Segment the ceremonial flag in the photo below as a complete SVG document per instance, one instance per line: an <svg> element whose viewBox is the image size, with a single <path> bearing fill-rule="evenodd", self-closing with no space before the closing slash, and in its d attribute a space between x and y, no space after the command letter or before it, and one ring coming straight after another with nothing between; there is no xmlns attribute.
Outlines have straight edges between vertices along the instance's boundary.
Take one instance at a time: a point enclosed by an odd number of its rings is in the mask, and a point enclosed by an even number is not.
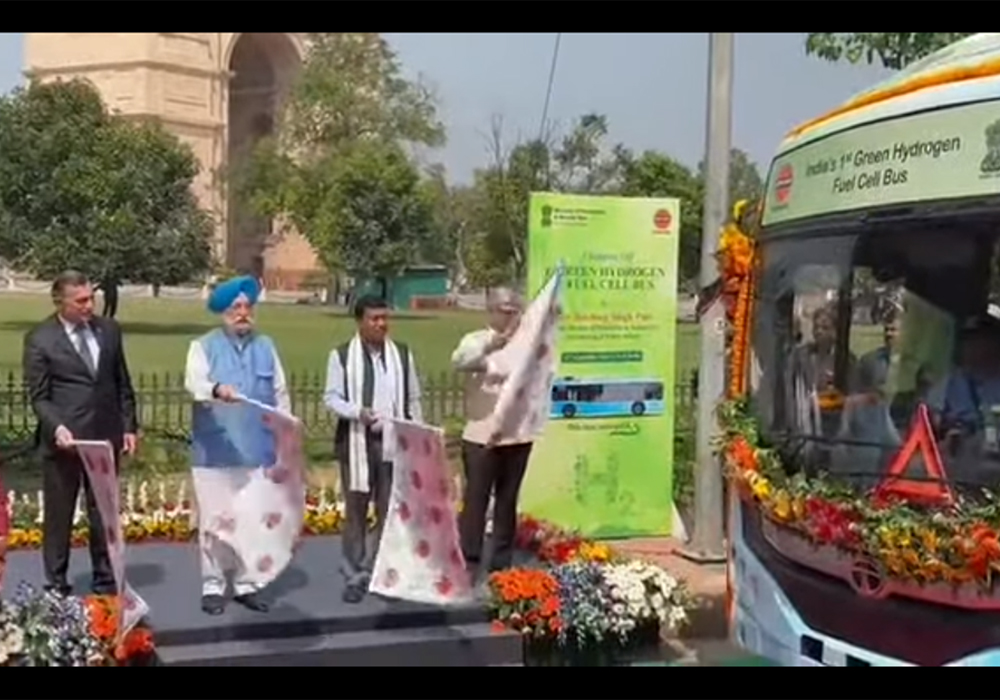
<svg viewBox="0 0 1000 700"><path fill-rule="evenodd" d="M120 603L119 608L118 633L119 639L134 627L149 611L148 605L128 584L125 577L125 547L120 514L120 493L112 444L108 441L74 441L74 446L83 464L101 519Z"/></svg>
<svg viewBox="0 0 1000 700"><path fill-rule="evenodd" d="M472 598L471 583L461 551L451 490L451 478L441 429L409 421L393 420L387 422L385 439L395 439L396 451L392 489L379 549L369 588L371 592L389 597L427 604L451 605L469 602Z"/></svg>
<svg viewBox="0 0 1000 700"><path fill-rule="evenodd" d="M555 347L558 319L561 312L559 301L564 269L561 264L550 279L525 311L518 328L508 344L501 350L493 354L488 361L487 372L507 376L492 415L493 425L490 442L532 442L540 436L547 422L551 404L551 395L557 364L557 356Z"/></svg>
<svg viewBox="0 0 1000 700"><path fill-rule="evenodd" d="M301 535L305 512L306 479L301 420L293 415L239 395L239 400L259 408L275 439L276 464L267 468L226 468L194 469L199 501L204 501L216 517L208 518L209 539L225 545L236 558L241 571L241 579L263 587L274 581L289 566Z"/></svg>

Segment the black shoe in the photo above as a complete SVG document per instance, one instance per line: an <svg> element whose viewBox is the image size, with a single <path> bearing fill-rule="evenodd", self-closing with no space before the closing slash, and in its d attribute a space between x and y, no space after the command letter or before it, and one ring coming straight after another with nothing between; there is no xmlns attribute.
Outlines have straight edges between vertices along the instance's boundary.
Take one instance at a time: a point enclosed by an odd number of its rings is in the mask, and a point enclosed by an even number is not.
<svg viewBox="0 0 1000 700"><path fill-rule="evenodd" d="M268 612L269 608L268 604L264 601L255 593L249 593L242 595L238 595L233 598L235 602L252 611L261 613Z"/></svg>
<svg viewBox="0 0 1000 700"><path fill-rule="evenodd" d="M345 603L352 604L358 604L364 599L366 592L366 587L360 584L348 584L343 591L342 598Z"/></svg>
<svg viewBox="0 0 1000 700"><path fill-rule="evenodd" d="M99 596L113 596L117 595L117 589L114 582L106 583L99 583L95 582L91 588L93 594Z"/></svg>
<svg viewBox="0 0 1000 700"><path fill-rule="evenodd" d="M201 609L207 614L215 616L222 614L225 611L226 603L224 596L212 594L213 595L203 595L201 602Z"/></svg>

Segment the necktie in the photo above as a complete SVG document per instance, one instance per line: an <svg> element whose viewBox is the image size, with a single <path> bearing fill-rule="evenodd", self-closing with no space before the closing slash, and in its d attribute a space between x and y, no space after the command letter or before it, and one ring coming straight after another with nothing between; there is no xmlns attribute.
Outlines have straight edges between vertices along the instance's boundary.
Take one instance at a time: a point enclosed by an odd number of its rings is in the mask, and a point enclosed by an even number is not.
<svg viewBox="0 0 1000 700"><path fill-rule="evenodd" d="M75 330L77 341L77 349L81 357L92 375L96 375L96 362L86 338L87 325L83 324L79 324Z"/></svg>

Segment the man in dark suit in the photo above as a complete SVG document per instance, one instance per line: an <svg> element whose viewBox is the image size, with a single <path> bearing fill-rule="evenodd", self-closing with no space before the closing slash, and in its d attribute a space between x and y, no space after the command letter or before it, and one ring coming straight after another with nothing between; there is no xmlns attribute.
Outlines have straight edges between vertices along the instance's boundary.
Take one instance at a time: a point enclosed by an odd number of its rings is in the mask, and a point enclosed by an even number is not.
<svg viewBox="0 0 1000 700"><path fill-rule="evenodd" d="M29 398L37 420L36 438L42 462L44 507L43 560L48 589L66 595L72 591L67 579L73 518L81 483L85 490L89 524L94 593L115 594L115 584L105 536L97 506L82 465L73 446L73 440L110 440L117 453L133 453L137 445L137 423L135 397L125 358L120 327L113 319L94 317L94 288L85 275L76 271L66 271L54 279L51 292L56 312L25 335L23 367Z"/></svg>

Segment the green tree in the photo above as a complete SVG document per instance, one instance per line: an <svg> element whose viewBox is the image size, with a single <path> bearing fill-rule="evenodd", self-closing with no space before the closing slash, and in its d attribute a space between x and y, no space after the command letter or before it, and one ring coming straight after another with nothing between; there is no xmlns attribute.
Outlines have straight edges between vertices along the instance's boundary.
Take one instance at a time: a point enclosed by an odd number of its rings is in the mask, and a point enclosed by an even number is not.
<svg viewBox="0 0 1000 700"><path fill-rule="evenodd" d="M328 271L383 276L432 252L424 239L435 231L428 191L419 183L419 172L406 150L413 145L438 146L444 142L444 128L437 119L435 98L421 83L404 79L400 62L382 37L373 33L309 34L309 51L278 126L277 137L261 142L247 162L230 174L236 195L260 215L279 218L302 233Z"/></svg>
<svg viewBox="0 0 1000 700"><path fill-rule="evenodd" d="M677 197L680 201L680 216L679 270L682 284L686 284L697 278L700 262L700 243L702 236L703 181L687 167L667 155L653 151L645 151L637 157L624 150L620 156L622 174L621 195L637 197Z"/></svg>
<svg viewBox="0 0 1000 700"><path fill-rule="evenodd" d="M681 200L681 209L679 265L681 283L691 289L696 287L700 269L700 253L703 227L704 163L700 163L694 174L690 169L667 155L653 151L647 151L637 157L622 148L619 155L621 172L621 194L626 196L657 197L675 197ZM757 166L743 150L733 148L730 157L729 184L729 205L742 199L756 200L763 191L763 182Z"/></svg>
<svg viewBox="0 0 1000 700"><path fill-rule="evenodd" d="M421 188L420 175L399 145L371 141L362 143L327 160L329 206L341 218L336 242L338 262L354 276L379 280L383 297L387 294L389 280L415 261L414 254L425 240L433 224L433 209L425 191Z"/></svg>
<svg viewBox="0 0 1000 700"><path fill-rule="evenodd" d="M526 249L528 204L531 192L554 191L588 194L617 192L620 168L617 152L606 145L607 119L601 114L585 114L575 121L567 134L557 144L551 134L542 139L506 143L502 118L494 117L489 138L490 164L475 173L474 187L478 194L476 210L478 233L471 244L476 271L470 275L470 282L479 282L487 286L511 281L523 282L526 271Z"/></svg>
<svg viewBox="0 0 1000 700"><path fill-rule="evenodd" d="M915 61L925 57L944 47L970 35L969 33L809 33L806 40L806 53L828 61L836 62L842 60L854 63L864 62L870 64L877 62L884 67L892 69L900 69Z"/></svg>
<svg viewBox="0 0 1000 700"><path fill-rule="evenodd" d="M82 270L98 283L105 293L105 315L115 315L119 286L124 283L164 285L187 282L210 269L212 221L199 207L190 187L199 167L193 152L156 124L130 121L108 114L97 91L85 81L33 83L0 99L0 253L15 268L48 278L69 267Z"/></svg>

